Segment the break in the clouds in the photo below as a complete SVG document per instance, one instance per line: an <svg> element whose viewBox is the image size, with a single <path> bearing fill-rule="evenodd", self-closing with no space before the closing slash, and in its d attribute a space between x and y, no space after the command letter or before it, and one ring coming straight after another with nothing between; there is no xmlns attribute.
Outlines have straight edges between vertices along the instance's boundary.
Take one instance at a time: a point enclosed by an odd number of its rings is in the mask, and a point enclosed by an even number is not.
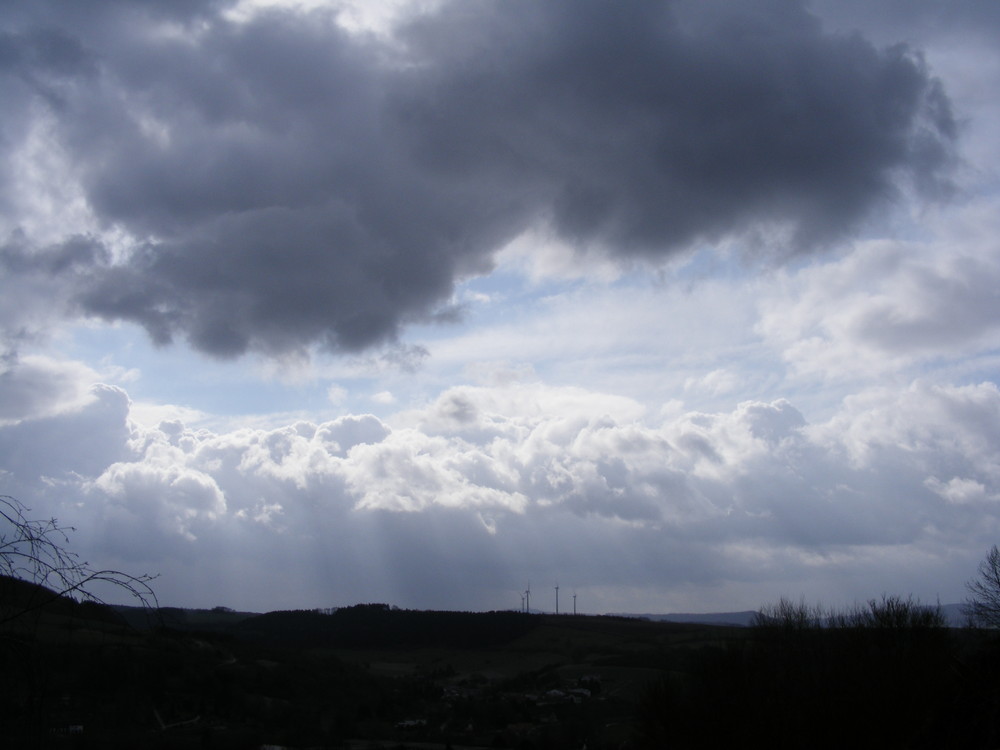
<svg viewBox="0 0 1000 750"><path fill-rule="evenodd" d="M947 96L916 48L874 45L858 34L832 33L799 2L454 2L402 19L383 35L347 30L334 11L273 9L237 15L227 2L148 3L30 1L5 3L0 13L0 163L4 285L28 301L9 310L3 325L8 351L67 317L138 322L159 345L179 338L214 356L285 355L317 345L338 353L396 341L407 325L458 315L451 301L457 281L491 270L497 251L524 233L542 229L580 252L654 263L704 242L739 236L747 248L787 256L829 246L904 192L935 198L946 195L956 126Z"/></svg>

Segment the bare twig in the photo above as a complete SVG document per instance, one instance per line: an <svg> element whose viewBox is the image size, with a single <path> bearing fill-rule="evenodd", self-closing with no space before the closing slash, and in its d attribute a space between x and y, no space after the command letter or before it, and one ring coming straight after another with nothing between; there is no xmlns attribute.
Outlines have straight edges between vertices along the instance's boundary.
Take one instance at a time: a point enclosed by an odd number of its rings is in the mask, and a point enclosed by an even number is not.
<svg viewBox="0 0 1000 750"><path fill-rule="evenodd" d="M1000 627L1000 551L995 544L979 566L979 577L968 582L967 588L971 595L967 600L964 609L967 616L973 624L981 627L994 628Z"/></svg>
<svg viewBox="0 0 1000 750"><path fill-rule="evenodd" d="M74 531L74 527L62 526L55 518L34 519L26 515L31 511L18 500L8 495L0 495L0 574L35 585L35 594L26 602L18 602L14 607L0 607L0 626L14 621L60 598L65 597L102 604L106 603L93 590L93 584L112 584L138 600L143 607L154 608L159 605L150 583L157 577L146 574L137 576L111 569L95 569L68 548L68 532Z"/></svg>

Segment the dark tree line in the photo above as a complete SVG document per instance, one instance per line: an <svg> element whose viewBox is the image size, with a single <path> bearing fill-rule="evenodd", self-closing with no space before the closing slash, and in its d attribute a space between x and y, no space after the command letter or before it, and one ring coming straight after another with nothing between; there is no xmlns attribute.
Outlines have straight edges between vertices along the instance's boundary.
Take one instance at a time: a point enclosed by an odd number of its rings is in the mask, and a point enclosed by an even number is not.
<svg viewBox="0 0 1000 750"><path fill-rule="evenodd" d="M245 620L234 630L241 638L266 642L283 643L293 640L301 646L320 646L334 648L407 648L441 646L460 648L485 647L507 643L537 627L538 617L522 613L501 611L485 613L408 610L400 609L383 604L360 604L340 608L327 615L305 610L299 611L273 612Z"/></svg>
<svg viewBox="0 0 1000 750"><path fill-rule="evenodd" d="M719 648L706 648L693 655L686 667L650 687L639 704L640 723L645 747L702 748L760 744L773 748L839 748L853 746L892 748L993 748L1000 737L1000 651L992 638L977 630L948 628L940 611L909 598L886 596L846 610L832 611L786 600L761 608L750 631Z"/></svg>

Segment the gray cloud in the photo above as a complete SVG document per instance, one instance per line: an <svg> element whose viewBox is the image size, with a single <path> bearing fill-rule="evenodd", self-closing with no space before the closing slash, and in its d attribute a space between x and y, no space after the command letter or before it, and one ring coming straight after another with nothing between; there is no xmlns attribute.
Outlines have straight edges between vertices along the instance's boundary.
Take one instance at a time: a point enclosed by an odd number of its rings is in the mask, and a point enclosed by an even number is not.
<svg viewBox="0 0 1000 750"><path fill-rule="evenodd" d="M862 0L809 0L808 5L827 18L845 26L873 31L886 38L903 34L908 38L920 38L951 33L959 29L964 33L980 34L988 40L995 41L1000 25L1000 8L990 0L954 0L944 3L933 0L880 0L876 4Z"/></svg>
<svg viewBox="0 0 1000 750"><path fill-rule="evenodd" d="M22 232L15 232L6 243L0 244L0 283L4 292L0 297L0 355L5 363L16 363L18 350L25 344L43 339L54 323L77 312L73 297L88 286L96 269L104 265L108 257L100 243L94 239L82 236L70 237L64 242L41 249L34 248Z"/></svg>
<svg viewBox="0 0 1000 750"><path fill-rule="evenodd" d="M989 361L1000 344L1000 302L995 291L1000 281L996 236L1000 225L996 218L1000 204L993 196L968 202L961 210L951 211L945 221L926 221L922 240L880 240L858 243L851 254L788 276L786 288L763 294L758 302L761 318L756 330L782 350L782 355L797 372L833 379L850 379L910 369L925 374L955 365L956 356L969 371L985 361L984 377L992 378L993 368Z"/></svg>
<svg viewBox="0 0 1000 750"><path fill-rule="evenodd" d="M413 74L412 95L396 101L418 125L412 131L430 166L463 174L514 169L537 176L548 212L561 234L578 243L600 242L629 253L663 254L691 241L770 221L792 223L804 244L840 233L890 190L889 170L912 169L921 182L931 184L954 128L945 98L916 57L903 47L879 51L857 36L824 36L818 20L791 3L668 3L619 6L586 2L569 4L478 4L491 12L476 15L459 3L408 30L418 59L431 61Z"/></svg>
<svg viewBox="0 0 1000 750"><path fill-rule="evenodd" d="M85 314L140 323L159 344L181 337L202 351L229 358L253 349L278 356L317 343L331 350L356 350L397 339L403 325L442 314L457 278L489 270L493 251L532 226L546 224L572 245L624 257L662 258L697 241L776 226L790 230L795 250L820 246L855 226L892 194L901 175L931 196L942 192L955 130L946 96L915 53L903 47L877 49L858 36L831 35L797 3L456 2L402 24L389 42L346 33L328 13L267 12L244 23L226 19L221 2L163 4L33 2L8 3L0 13L0 85L7 96L0 157L20 153L31 130L43 121L63 151L99 227L123 230L132 241L130 252L114 261L95 255L87 269L67 265L60 274L83 280L61 286ZM16 174L2 173L0 189L8 198L20 188Z"/></svg>
<svg viewBox="0 0 1000 750"><path fill-rule="evenodd" d="M93 394L85 384L97 378L97 374L81 364L73 362L62 362L38 356L25 358L12 355L0 360L0 423L36 418L74 409L91 399Z"/></svg>
<svg viewBox="0 0 1000 750"><path fill-rule="evenodd" d="M134 458L135 454L128 443L133 434L128 423L129 399L123 390L112 386L98 385L92 388L91 397L83 406L59 414L24 420L0 427L0 453L3 457L0 475L13 494L23 489L33 496L47 483L57 486L67 482L75 486L81 477L98 477L112 462Z"/></svg>

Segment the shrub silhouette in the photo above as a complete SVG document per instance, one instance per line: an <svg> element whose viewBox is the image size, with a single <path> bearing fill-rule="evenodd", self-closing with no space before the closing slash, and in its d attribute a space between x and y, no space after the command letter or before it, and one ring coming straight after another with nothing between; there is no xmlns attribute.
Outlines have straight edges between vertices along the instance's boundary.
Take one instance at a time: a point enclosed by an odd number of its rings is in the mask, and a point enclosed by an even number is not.
<svg viewBox="0 0 1000 750"><path fill-rule="evenodd" d="M705 650L689 668L651 687L638 706L645 747L695 748L761 744L773 748L828 748L856 746L862 737L866 746L917 748L950 746L954 697L959 687L952 639L937 608L927 608L911 598L888 596L839 612L784 600L762 608L747 632L735 635L722 647Z"/></svg>

